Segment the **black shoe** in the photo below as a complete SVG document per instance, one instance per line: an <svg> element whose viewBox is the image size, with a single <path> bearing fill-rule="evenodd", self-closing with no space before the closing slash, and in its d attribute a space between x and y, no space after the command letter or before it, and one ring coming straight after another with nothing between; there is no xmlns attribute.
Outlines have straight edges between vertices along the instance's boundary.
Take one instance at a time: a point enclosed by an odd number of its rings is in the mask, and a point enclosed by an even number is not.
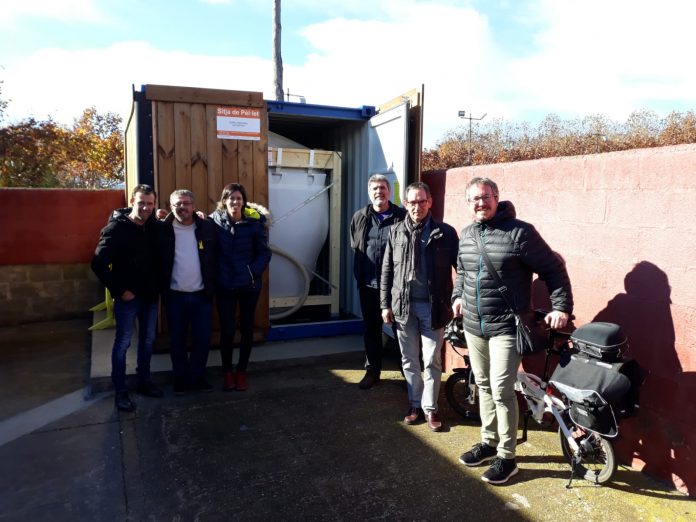
<svg viewBox="0 0 696 522"><path fill-rule="evenodd" d="M373 371L367 371L363 378L359 383L359 388L364 390L369 389L380 381L380 373Z"/></svg>
<svg viewBox="0 0 696 522"><path fill-rule="evenodd" d="M175 395L182 395L186 393L192 389L185 383L181 381L175 381L173 385L173 391Z"/></svg>
<svg viewBox="0 0 696 522"><path fill-rule="evenodd" d="M497 454L497 450L485 443L476 443L471 449L460 456L459 461L464 464L471 467L480 465L495 458Z"/></svg>
<svg viewBox="0 0 696 522"><path fill-rule="evenodd" d="M131 412L135 411L136 407L135 403L131 400L127 391L116 392L115 399L115 404L116 408L120 411L127 412Z"/></svg>
<svg viewBox="0 0 696 522"><path fill-rule="evenodd" d="M204 379L201 379L190 388L194 391L203 392L211 392L214 390L214 386L209 383Z"/></svg>
<svg viewBox="0 0 696 522"><path fill-rule="evenodd" d="M515 462L515 459L504 459L496 457L493 461L490 467L482 476L482 480L489 483L498 485L507 482L510 478L518 473L518 469Z"/></svg>
<svg viewBox="0 0 696 522"><path fill-rule="evenodd" d="M164 397L162 390L149 380L145 382L139 383L136 390L138 394L149 397L158 398Z"/></svg>

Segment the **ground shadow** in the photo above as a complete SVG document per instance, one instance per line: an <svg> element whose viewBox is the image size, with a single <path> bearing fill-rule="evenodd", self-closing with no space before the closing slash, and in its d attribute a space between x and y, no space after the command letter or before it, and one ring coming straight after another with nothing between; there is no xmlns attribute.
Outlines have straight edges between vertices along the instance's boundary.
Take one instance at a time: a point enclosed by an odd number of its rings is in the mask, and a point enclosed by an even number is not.
<svg viewBox="0 0 696 522"><path fill-rule="evenodd" d="M48 512L55 520L84 518L123 519L275 520L280 515L286 520L455 520L472 516L485 520L537 520L540 512L600 518L607 508L600 497L573 510L561 494L568 466L558 459L560 450L555 434L533 433L534 441L520 450L521 473L502 488L488 486L479 479L485 468L464 468L457 460L461 452L479 439L479 427L459 425L441 397L442 414L451 431L432 434L425 425L405 426L401 420L408 403L397 359L388 357L384 382L370 390L359 390L357 384L362 374L361 352L294 360L251 364L249 392L221 392L222 370L218 367L208 369L208 378L219 387L211 393L173 396L168 373L155 376L167 392L164 399L137 397L138 411L113 417L112 398L0 448L0 458L6 471L0 479L0 488L14 500L4 511L8 518L43 519ZM614 498L612 508L617 520L637 518L633 504ZM36 491L52 491L49 506ZM541 445L551 435L551 448Z"/></svg>

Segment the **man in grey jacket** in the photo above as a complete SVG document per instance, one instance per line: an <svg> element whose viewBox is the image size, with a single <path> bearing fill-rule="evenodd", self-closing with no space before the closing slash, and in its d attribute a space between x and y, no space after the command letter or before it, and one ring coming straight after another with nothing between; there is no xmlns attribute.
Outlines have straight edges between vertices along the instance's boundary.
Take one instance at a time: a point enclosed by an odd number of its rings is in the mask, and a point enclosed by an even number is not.
<svg viewBox="0 0 696 522"><path fill-rule="evenodd" d="M435 221L431 216L432 199L428 185L417 181L406 188L406 201L407 217L392 228L385 252L381 273L380 296L383 321L389 324L396 321L404 375L406 380L410 407L404 419L405 424L414 424L421 418L424 411L429 428L433 431L441 431L442 423L438 415L438 397L442 371L441 350L444 338L444 327L452 317L450 298L452 291L452 269L456 267L457 245L457 233L451 226ZM421 377L420 356L420 344L422 348L424 371Z"/></svg>
<svg viewBox="0 0 696 522"><path fill-rule="evenodd" d="M492 460L490 468L482 475L482 480L494 484L503 484L518 472L515 461L518 408L514 385L521 358L516 352L516 326L513 312L523 312L531 309L531 290L533 273L537 273L548 287L553 310L544 319L551 328L562 328L567 324L573 305L571 286L564 262L551 249L532 225L517 219L514 207L510 201L499 202L498 186L491 179L476 177L469 182L466 190L467 198L474 221L462 230L460 237L456 279L452 296L452 308L455 316L463 316L463 323L473 371L480 395L481 433L482 441L461 456L459 461L468 466L476 466ZM514 300L515 310L509 309L496 281L487 270L476 241L478 234L493 264Z"/></svg>

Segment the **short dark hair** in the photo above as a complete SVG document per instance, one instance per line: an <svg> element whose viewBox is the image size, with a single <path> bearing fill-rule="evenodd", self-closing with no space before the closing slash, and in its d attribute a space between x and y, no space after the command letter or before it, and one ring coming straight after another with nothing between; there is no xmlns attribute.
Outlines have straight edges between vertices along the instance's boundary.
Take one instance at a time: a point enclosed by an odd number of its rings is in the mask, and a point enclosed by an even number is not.
<svg viewBox="0 0 696 522"><path fill-rule="evenodd" d="M407 195L410 190L418 190L423 189L425 192L428 198L430 198L431 194L429 186L424 182L420 181L416 182L414 182L408 185L406 189L405 194Z"/></svg>
<svg viewBox="0 0 696 522"><path fill-rule="evenodd" d="M498 199L499 195L498 185L491 179L486 177L473 177L468 183L465 190L467 201L469 196L468 194L469 188L475 185L484 185L490 187L492 191L495 198Z"/></svg>
<svg viewBox="0 0 696 522"><path fill-rule="evenodd" d="M247 194L245 189L242 184L236 183L229 183L223 188L222 192L221 197L218 203L218 208L221 209L225 208L225 200L228 199L233 192L238 191L241 193L243 200L243 205L246 206L248 201Z"/></svg>
<svg viewBox="0 0 696 522"><path fill-rule="evenodd" d="M141 193L145 195L149 195L152 194L156 197L156 193L154 189L149 185L145 184L139 184L134 187L132 191L131 196L134 197L137 193Z"/></svg>

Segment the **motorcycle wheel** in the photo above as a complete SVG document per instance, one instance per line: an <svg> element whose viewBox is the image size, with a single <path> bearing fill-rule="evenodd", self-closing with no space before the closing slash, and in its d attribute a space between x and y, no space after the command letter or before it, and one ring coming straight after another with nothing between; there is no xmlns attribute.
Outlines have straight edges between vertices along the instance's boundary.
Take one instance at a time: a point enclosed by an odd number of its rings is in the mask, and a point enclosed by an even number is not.
<svg viewBox="0 0 696 522"><path fill-rule="evenodd" d="M448 402L455 411L466 419L471 420L479 420L479 400L476 386L470 368L457 371L448 377L445 386L445 394Z"/></svg>

